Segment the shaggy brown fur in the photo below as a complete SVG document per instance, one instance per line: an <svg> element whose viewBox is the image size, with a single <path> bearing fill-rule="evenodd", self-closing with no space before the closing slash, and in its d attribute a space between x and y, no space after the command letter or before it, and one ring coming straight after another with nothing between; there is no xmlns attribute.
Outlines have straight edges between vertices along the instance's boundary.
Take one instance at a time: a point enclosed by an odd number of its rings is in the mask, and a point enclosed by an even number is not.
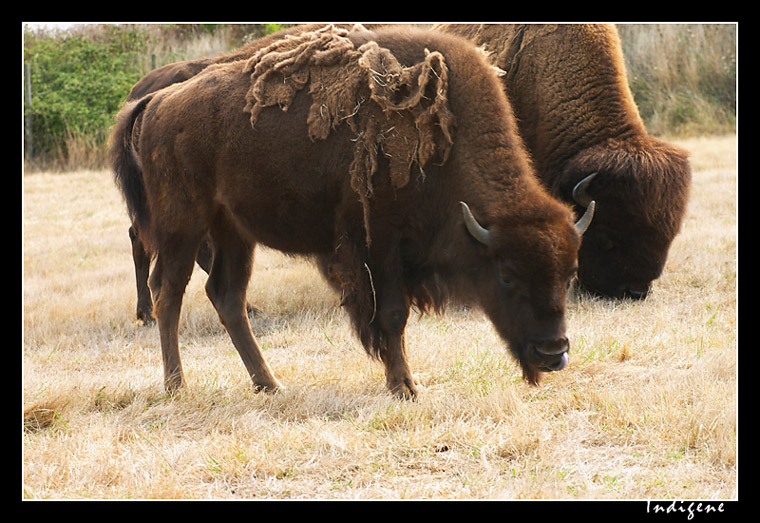
<svg viewBox="0 0 760 523"><path fill-rule="evenodd" d="M313 140L327 138L331 129L344 122L355 132L359 129L350 170L352 187L357 193L363 205L367 244L372 243L369 228L369 200L373 193L372 176L378 169L378 154L380 150L390 162L389 175L394 188L402 188L408 183L411 170L416 165L424 175L423 168L437 152L441 162L445 161L451 148L454 119L447 105L448 71L442 55L437 52L427 52L423 61L411 67L402 67L390 51L370 42L355 50L347 31L328 27L321 30L282 40L262 49L249 60L243 71L251 73L251 87L246 96L246 111L250 111L252 126L263 108L275 105L286 111L296 94L309 83L312 103L307 120L309 137Z"/></svg>
<svg viewBox="0 0 760 523"><path fill-rule="evenodd" d="M588 288L603 295L615 297L644 297L663 268L671 242L679 231L687 204L691 175L686 152L647 134L628 86L620 41L615 26L600 24L450 24L435 29L461 35L483 47L493 64L505 71L501 79L520 126L520 132L533 157L539 178L557 195L581 211L581 205L572 198L573 186L593 172L599 173L590 185L589 194L598 203L594 221L584 238L579 257L579 280Z"/></svg>
<svg viewBox="0 0 760 523"><path fill-rule="evenodd" d="M212 65L188 81L165 88L124 109L114 133L112 154L118 182L136 223L158 254L150 283L155 295L167 389L184 384L178 349L178 323L182 297L199 244L208 232L216 250L206 290L258 389L276 389L279 385L255 342L243 307L256 242L290 253L312 256L342 296L342 301L367 352L384 362L388 387L402 397L415 397L418 386L407 363L404 332L411 305L439 308L450 299L481 305L520 363L527 380L537 383L540 372L561 369L567 362L568 343L564 316L566 283L574 272L580 240L569 208L551 197L535 179L507 101L493 70L478 51L465 40L437 33L409 30L350 32L329 28L279 43L248 62ZM465 200L491 239L484 245L469 235L459 203ZM355 89L339 99L332 96L337 76ZM270 90L269 78L286 82L286 91Z"/></svg>

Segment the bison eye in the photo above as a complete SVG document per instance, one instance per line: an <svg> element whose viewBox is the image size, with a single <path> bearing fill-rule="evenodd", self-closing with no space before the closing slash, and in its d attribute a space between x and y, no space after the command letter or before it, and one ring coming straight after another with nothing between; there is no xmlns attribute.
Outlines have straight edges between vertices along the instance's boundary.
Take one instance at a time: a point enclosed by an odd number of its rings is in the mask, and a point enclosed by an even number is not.
<svg viewBox="0 0 760 523"><path fill-rule="evenodd" d="M609 251L613 249L615 245L612 238L608 235L604 233L600 233L596 239L596 243L599 249L603 251Z"/></svg>
<svg viewBox="0 0 760 523"><path fill-rule="evenodd" d="M517 278L514 273L514 272L502 266L499 269L499 281L502 287L507 289L513 287Z"/></svg>

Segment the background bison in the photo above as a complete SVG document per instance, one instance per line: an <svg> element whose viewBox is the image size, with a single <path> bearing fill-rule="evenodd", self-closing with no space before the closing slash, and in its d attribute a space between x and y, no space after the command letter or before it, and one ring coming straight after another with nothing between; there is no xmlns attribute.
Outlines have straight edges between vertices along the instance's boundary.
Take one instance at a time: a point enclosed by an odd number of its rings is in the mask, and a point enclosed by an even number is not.
<svg viewBox="0 0 760 523"><path fill-rule="evenodd" d="M245 312L245 292L251 272L253 249L258 242L288 253L313 256L332 285L341 291L342 301L367 352L384 362L388 387L402 397L415 397L418 388L407 361L404 332L410 306L441 309L449 299L474 301L482 307L521 364L526 378L535 384L541 371L559 370L567 364L568 341L565 332L565 292L575 270L580 237L572 222L572 211L549 195L535 178L495 72L473 45L458 38L428 31L402 30L351 32L330 27L277 41L259 51L248 61L210 66L189 80L159 91L125 107L113 134L114 171L134 223L158 260L150 282L155 295L167 390L184 384L178 349L178 323L182 297L200 244L209 233L216 250L206 290L258 389L279 388L253 336Z"/></svg>
<svg viewBox="0 0 760 523"><path fill-rule="evenodd" d="M539 177L553 193L580 210L592 199L598 203L593 224L584 238L579 255L579 280L587 289L606 296L644 298L663 269L671 242L680 229L687 202L691 176L690 168L685 151L647 134L628 86L620 41L615 26L603 24L451 24L438 26L437 30L462 35L484 48L493 64L503 70L502 82L518 121L521 135L532 156ZM583 180L589 181L585 190L573 190Z"/></svg>

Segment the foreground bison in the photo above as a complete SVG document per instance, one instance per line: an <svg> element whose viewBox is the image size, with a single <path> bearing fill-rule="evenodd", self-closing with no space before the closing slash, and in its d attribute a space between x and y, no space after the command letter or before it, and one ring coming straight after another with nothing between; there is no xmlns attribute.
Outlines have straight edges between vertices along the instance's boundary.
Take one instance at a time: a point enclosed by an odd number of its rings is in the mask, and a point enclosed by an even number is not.
<svg viewBox="0 0 760 523"><path fill-rule="evenodd" d="M588 289L605 296L643 298L663 269L670 245L680 228L687 202L691 175L686 153L678 148L648 135L640 117L627 83L621 45L615 26L592 24L535 25L527 24L450 24L435 29L464 36L484 48L493 64L503 70L502 82L510 100L525 144L532 155L537 174L553 193L580 210L592 199L598 203L593 224L585 236L579 254L578 280Z"/></svg>
<svg viewBox="0 0 760 523"><path fill-rule="evenodd" d="M215 251L206 290L257 388L271 390L280 386L257 347L245 311L245 297L255 244L261 243L284 252L313 257L340 297L367 352L384 362L388 388L400 397L416 397L418 386L407 363L404 331L410 308L441 309L450 298L480 304L521 364L526 379L536 384L542 371L561 370L568 362L565 317L565 290L575 271L580 238L569 207L550 196L537 181L518 136L510 108L494 72L481 53L465 40L439 33L404 30L353 32L328 27L275 42L246 61L212 66L187 81L166 88L125 107L114 130L112 152L116 179L143 240L158 257L150 280L160 332L166 389L173 390L184 384L178 348L178 323L182 298L200 243L210 233ZM582 232L591 216L587 212L577 226Z"/></svg>

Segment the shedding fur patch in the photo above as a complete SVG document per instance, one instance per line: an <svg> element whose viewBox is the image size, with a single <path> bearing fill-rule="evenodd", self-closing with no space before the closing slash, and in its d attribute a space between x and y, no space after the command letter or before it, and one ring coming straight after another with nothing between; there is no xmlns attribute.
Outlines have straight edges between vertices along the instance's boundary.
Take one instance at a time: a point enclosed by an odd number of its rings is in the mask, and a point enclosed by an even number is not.
<svg viewBox="0 0 760 523"><path fill-rule="evenodd" d="M331 130L345 122L356 133L350 170L350 184L358 195L363 207L367 245L371 243L369 224L369 203L373 193L372 176L378 169L378 155L383 154L389 160L391 184L398 189L408 184L413 167L417 166L424 177L424 166L431 161L445 162L452 146L455 120L448 103L448 71L443 54L426 50L423 61L410 66L401 65L391 51L371 41L357 48L348 37L349 31L328 25L319 30L285 38L261 50L246 62L244 72L251 72L251 86L246 96L246 111L250 112L252 126L264 107L276 106L287 111L295 95L308 85L312 100L307 120L309 137L314 140L327 138Z"/></svg>

